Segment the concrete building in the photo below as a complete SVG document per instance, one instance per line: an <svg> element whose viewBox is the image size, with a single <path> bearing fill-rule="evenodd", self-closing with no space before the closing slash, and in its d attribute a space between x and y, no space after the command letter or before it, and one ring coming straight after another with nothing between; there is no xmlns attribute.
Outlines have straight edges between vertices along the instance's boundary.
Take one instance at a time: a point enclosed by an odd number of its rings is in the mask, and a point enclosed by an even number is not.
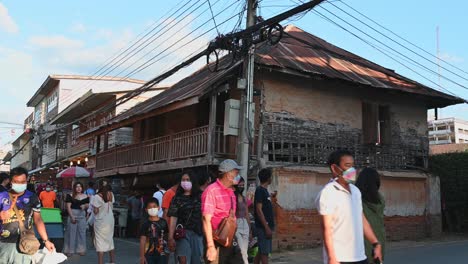
<svg viewBox="0 0 468 264"><path fill-rule="evenodd" d="M450 144L459 144L468 143L468 121L463 120L454 118L445 118L441 119L428 121L429 138L429 142L431 145Z"/></svg>
<svg viewBox="0 0 468 264"><path fill-rule="evenodd" d="M33 121L33 128L36 132L32 141L31 173L43 172L53 174L63 167L63 160L67 161L87 154L92 147L86 142L78 141L80 123L73 121L86 114L103 104L114 104L117 97L142 86L145 81L125 78L80 76L76 75L49 75L26 105L34 108ZM99 117L104 119L99 121L104 122L120 111L127 109L148 98L155 95L161 91L150 90L139 98L122 105L116 111L115 107L110 107L106 113L106 117ZM90 119L95 118L93 115Z"/></svg>
<svg viewBox="0 0 468 264"><path fill-rule="evenodd" d="M380 170L382 177L382 191L386 199L386 223L389 239L421 238L429 234L435 235L441 232L439 179L424 172L428 165L427 110L464 102L461 99L439 92L400 75L390 70L337 47L294 26L289 26L285 28L286 34L277 45L259 44L256 49L254 83L254 123L251 129L249 181L254 184L257 171L265 167L273 168L274 176L271 191L278 190L275 244L279 248L316 246L321 239L319 218L314 203L317 192L332 178L326 164L327 156L336 149L345 148L354 152L357 167L372 166ZM122 184L122 188L128 191L138 189L150 193L155 184L183 169L208 170L216 175L216 165L225 158L236 158L239 129L239 100L243 91L238 82L243 60L234 61L227 56L219 61L219 71L213 71L207 65L160 94L115 117L84 136L96 141L107 138L110 132L123 127L131 127L133 132L132 142L124 146L110 148L107 142L97 149L96 177L108 177Z"/></svg>

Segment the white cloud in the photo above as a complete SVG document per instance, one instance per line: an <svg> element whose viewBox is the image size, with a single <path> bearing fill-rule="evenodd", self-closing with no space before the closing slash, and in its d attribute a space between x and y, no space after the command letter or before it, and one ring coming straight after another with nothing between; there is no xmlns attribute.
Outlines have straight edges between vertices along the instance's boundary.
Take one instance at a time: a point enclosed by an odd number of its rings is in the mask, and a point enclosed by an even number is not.
<svg viewBox="0 0 468 264"><path fill-rule="evenodd" d="M87 29L84 24L80 23L75 23L71 26L70 30L73 32L80 33L84 33L88 30Z"/></svg>
<svg viewBox="0 0 468 264"><path fill-rule="evenodd" d="M66 48L67 49L73 49L82 48L84 44L82 41L74 40L61 35L58 35L54 36L34 36L29 39L29 43L32 44L37 47L42 48L62 49Z"/></svg>
<svg viewBox="0 0 468 264"><path fill-rule="evenodd" d="M11 16L9 15L8 10L1 2L0 4L0 30L1 30L8 33L15 33L19 31L19 29L17 25Z"/></svg>
<svg viewBox="0 0 468 264"><path fill-rule="evenodd" d="M461 57L444 52L440 54L440 58L448 62L453 63L460 63L464 61L465 60Z"/></svg>

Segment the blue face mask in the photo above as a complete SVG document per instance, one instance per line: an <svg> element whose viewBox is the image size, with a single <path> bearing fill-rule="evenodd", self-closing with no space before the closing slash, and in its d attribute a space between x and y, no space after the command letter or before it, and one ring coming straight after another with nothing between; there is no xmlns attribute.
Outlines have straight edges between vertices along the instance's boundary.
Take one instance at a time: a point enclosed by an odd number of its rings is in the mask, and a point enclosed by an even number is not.
<svg viewBox="0 0 468 264"><path fill-rule="evenodd" d="M27 184L20 184L12 183L12 188L11 188L14 192L19 193L20 193L24 192L27 188Z"/></svg>
<svg viewBox="0 0 468 264"><path fill-rule="evenodd" d="M234 178L233 183L235 185L236 185L240 182L241 178L241 176L239 174Z"/></svg>

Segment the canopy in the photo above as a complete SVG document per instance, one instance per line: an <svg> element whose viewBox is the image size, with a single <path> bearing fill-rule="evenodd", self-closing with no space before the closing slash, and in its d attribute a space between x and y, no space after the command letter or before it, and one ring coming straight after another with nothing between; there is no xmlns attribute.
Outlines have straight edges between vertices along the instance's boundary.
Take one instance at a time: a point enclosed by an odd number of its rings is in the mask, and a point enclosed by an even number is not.
<svg viewBox="0 0 468 264"><path fill-rule="evenodd" d="M72 167L65 169L59 173L58 173L56 177L59 178L64 178L75 177L79 178L84 177L90 177L91 175L91 173L86 169L85 168L76 166L77 167Z"/></svg>

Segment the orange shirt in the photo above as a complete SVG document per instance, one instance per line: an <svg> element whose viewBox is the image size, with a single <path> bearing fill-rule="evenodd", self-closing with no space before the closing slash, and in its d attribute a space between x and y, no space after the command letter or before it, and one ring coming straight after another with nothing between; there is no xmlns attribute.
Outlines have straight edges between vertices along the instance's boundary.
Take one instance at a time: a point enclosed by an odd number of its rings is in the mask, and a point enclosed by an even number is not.
<svg viewBox="0 0 468 264"><path fill-rule="evenodd" d="M169 209L171 202L176 193L177 188L172 187L164 194L162 203L161 207L164 209Z"/></svg>
<svg viewBox="0 0 468 264"><path fill-rule="evenodd" d="M46 208L54 208L54 202L56 199L56 193L53 191L48 191L50 192L44 191L42 191L39 196L39 198L41 201L43 207Z"/></svg>

